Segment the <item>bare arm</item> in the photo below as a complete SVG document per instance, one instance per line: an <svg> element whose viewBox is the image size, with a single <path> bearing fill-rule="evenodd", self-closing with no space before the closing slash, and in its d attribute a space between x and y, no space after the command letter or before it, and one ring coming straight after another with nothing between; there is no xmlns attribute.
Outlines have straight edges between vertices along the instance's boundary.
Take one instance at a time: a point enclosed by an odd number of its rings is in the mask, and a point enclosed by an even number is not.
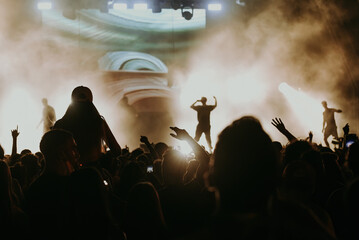
<svg viewBox="0 0 359 240"><path fill-rule="evenodd" d="M103 123L104 139L106 143L110 149L111 151L116 157L121 155L121 148L113 134L107 123L103 117Z"/></svg>
<svg viewBox="0 0 359 240"><path fill-rule="evenodd" d="M312 131L309 131L308 136L306 139L308 142L312 143L313 135Z"/></svg>
<svg viewBox="0 0 359 240"><path fill-rule="evenodd" d="M140 142L144 143L150 152L152 158L152 162L153 161L157 159L159 159L159 155L158 154L155 150L151 143L149 141L147 137L145 136L141 136L140 141Z"/></svg>
<svg viewBox="0 0 359 240"><path fill-rule="evenodd" d="M210 156L209 155L188 133L185 129L181 129L177 127L170 127L175 133L176 134L172 133L170 135L175 138L177 139L186 141L190 146L194 152L196 158L199 162L200 163L198 169L197 167L196 178L198 182L204 183L203 175L207 170L208 172Z"/></svg>
<svg viewBox="0 0 359 240"><path fill-rule="evenodd" d="M198 100L197 100L190 106L193 110L194 108L196 103L200 101Z"/></svg>
<svg viewBox="0 0 359 240"><path fill-rule="evenodd" d="M18 130L18 125L17 128L13 130L11 130L12 137L13 141L12 146L12 151L11 155L12 157L16 155L17 153L17 138L20 133Z"/></svg>
<svg viewBox="0 0 359 240"><path fill-rule="evenodd" d="M277 128L279 132L281 132L288 140L290 142L297 139L296 138L296 137L286 129L284 124L280 118L275 118L274 120L273 118L271 124Z"/></svg>
<svg viewBox="0 0 359 240"><path fill-rule="evenodd" d="M215 101L214 108L218 107L217 106L217 100L215 96L213 96L213 97Z"/></svg>

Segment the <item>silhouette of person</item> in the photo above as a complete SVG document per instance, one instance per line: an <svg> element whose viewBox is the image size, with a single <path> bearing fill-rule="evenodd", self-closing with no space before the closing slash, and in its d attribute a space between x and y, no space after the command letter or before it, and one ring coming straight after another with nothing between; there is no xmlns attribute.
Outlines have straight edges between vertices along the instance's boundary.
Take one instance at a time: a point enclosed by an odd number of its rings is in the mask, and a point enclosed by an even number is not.
<svg viewBox="0 0 359 240"><path fill-rule="evenodd" d="M98 111L93 102L93 97L92 92L88 87L82 86L78 86L72 91L71 98L71 103L68 107L63 117L56 121L53 129L64 129L72 133L77 145L80 155L80 160L81 164L91 165L95 165L100 158L106 151L106 147L108 147L113 155L118 157L121 153L121 148L107 123L103 117Z"/></svg>
<svg viewBox="0 0 359 240"><path fill-rule="evenodd" d="M322 131L324 134L324 141L326 146L329 147L328 139L331 135L336 139L338 139L338 136L336 123L334 115L334 113L341 113L342 111L343 110L332 108L328 108L327 103L326 101L322 101L322 106L324 107L323 118L323 127Z"/></svg>
<svg viewBox="0 0 359 240"><path fill-rule="evenodd" d="M39 122L39 126L42 122L43 124L43 133L45 133L50 130L51 130L56 120L56 116L54 108L48 104L48 102L47 98L43 98L42 101L43 106L42 117L41 121Z"/></svg>
<svg viewBox="0 0 359 240"><path fill-rule="evenodd" d="M216 97L212 97L216 100L214 105L206 105L207 99L206 97L202 97L201 100L198 100L191 105L191 108L198 112L197 113L198 125L197 125L194 139L198 142L203 132L205 134L206 140L209 148L212 149L211 137L210 132L211 125L210 124L210 115L211 111L215 109L217 106L217 101ZM197 101L202 103L202 105L196 105Z"/></svg>

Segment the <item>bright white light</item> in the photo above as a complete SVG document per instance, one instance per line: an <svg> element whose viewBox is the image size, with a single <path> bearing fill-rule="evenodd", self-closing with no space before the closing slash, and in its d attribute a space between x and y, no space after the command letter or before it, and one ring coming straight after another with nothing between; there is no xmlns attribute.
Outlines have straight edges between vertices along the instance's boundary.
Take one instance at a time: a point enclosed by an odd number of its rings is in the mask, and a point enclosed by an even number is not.
<svg viewBox="0 0 359 240"><path fill-rule="evenodd" d="M208 4L208 10L211 11L221 11L222 9L222 5L219 3L210 3L212 4Z"/></svg>
<svg viewBox="0 0 359 240"><path fill-rule="evenodd" d="M0 126L1 132L0 134L1 138L1 143L5 149L6 153L11 153L11 142L12 144L11 130L16 128L18 125L18 130L20 134L18 138L18 153L24 149L27 148L34 152L38 151L40 141L42 134L42 125L38 125L42 117L42 109L41 98L37 99L31 91L29 91L29 86L15 86L8 89L7 93L3 96L1 110L4 112L0 112L3 119Z"/></svg>
<svg viewBox="0 0 359 240"><path fill-rule="evenodd" d="M134 5L134 9L137 10L147 10L148 9L148 5L145 3L135 3Z"/></svg>
<svg viewBox="0 0 359 240"><path fill-rule="evenodd" d="M241 0L236 0L236 4L237 4L241 6L245 6L247 4L245 2L241 2Z"/></svg>
<svg viewBox="0 0 359 240"><path fill-rule="evenodd" d="M315 139L312 141L319 143L321 142L322 134L321 130L322 126L322 116L323 108L321 105L321 101L316 99L301 91L295 89L283 81L278 87L279 90L286 98L291 107L291 109L296 116L297 120L297 123L301 125L305 128L307 132L312 131Z"/></svg>
<svg viewBox="0 0 359 240"><path fill-rule="evenodd" d="M48 1L44 1L42 2L38 2L37 4L37 8L40 10L48 10L52 9L52 2Z"/></svg>
<svg viewBox="0 0 359 240"><path fill-rule="evenodd" d="M113 9L118 10L126 10L127 8L127 4L125 3L114 3L113 5Z"/></svg>
<svg viewBox="0 0 359 240"><path fill-rule="evenodd" d="M245 104L243 103L250 104L257 103L264 99L267 95L267 86L265 82L261 80L265 77L263 77L261 71L258 71L258 69L253 68L246 71L238 74L239 75L234 75L226 80L226 86L227 98L231 103L236 104L240 103Z"/></svg>
<svg viewBox="0 0 359 240"><path fill-rule="evenodd" d="M287 83L283 82L279 84L278 89L281 91L279 92L285 93L286 90L290 89L289 85Z"/></svg>

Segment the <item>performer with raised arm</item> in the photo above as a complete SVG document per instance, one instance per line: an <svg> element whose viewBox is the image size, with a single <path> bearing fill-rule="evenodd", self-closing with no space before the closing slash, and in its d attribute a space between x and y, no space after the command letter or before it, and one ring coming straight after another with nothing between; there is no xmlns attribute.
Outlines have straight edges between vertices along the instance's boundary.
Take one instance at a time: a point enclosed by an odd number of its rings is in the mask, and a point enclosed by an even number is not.
<svg viewBox="0 0 359 240"><path fill-rule="evenodd" d="M206 97L202 97L201 100L198 100L191 105L191 108L197 111L197 115L198 123L197 125L194 139L198 142L203 132L205 134L206 140L209 148L212 149L211 135L210 132L211 125L210 124L210 115L211 111L215 109L217 106L217 100L215 96L214 95L215 104L213 105L206 105L207 99ZM195 105L199 102L203 103L201 104L203 105Z"/></svg>
<svg viewBox="0 0 359 240"><path fill-rule="evenodd" d="M342 111L343 110L332 108L328 108L327 103L326 101L322 101L322 106L324 107L323 118L323 126L322 131L324 134L324 141L326 146L329 147L328 139L331 134L335 139L338 139L337 127L334 115L334 113L341 113Z"/></svg>

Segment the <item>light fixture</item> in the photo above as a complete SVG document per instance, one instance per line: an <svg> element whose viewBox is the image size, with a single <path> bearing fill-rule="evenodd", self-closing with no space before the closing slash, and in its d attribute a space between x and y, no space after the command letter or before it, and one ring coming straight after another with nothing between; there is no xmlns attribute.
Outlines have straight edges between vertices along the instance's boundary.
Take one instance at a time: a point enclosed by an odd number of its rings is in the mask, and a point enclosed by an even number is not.
<svg viewBox="0 0 359 240"><path fill-rule="evenodd" d="M172 8L175 10L179 9L180 7L181 9L181 0L172 0L171 3Z"/></svg>
<svg viewBox="0 0 359 240"><path fill-rule="evenodd" d="M151 3L151 8L153 13L161 13L162 10L161 5L162 0L152 0Z"/></svg>
<svg viewBox="0 0 359 240"><path fill-rule="evenodd" d="M182 17L183 17L187 20L191 20L193 16L194 7L193 4L189 4L191 5L182 5L181 8Z"/></svg>

